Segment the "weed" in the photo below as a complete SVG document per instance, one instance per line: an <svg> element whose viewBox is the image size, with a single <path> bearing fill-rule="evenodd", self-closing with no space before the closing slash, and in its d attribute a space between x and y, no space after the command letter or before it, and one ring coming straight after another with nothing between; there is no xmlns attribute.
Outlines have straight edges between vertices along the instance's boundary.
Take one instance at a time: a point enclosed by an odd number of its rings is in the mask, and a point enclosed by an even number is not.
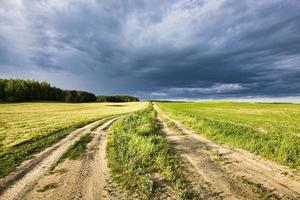
<svg viewBox="0 0 300 200"><path fill-rule="evenodd" d="M251 187L252 191L258 194L261 199L279 200L281 199L278 195L273 192L275 191L268 188L267 188L261 184L260 183L256 183L252 181L249 180L243 176L238 178L245 184L249 185Z"/></svg>
<svg viewBox="0 0 300 200"><path fill-rule="evenodd" d="M68 158L72 160L81 159L83 156L86 149L87 144L91 141L93 137L89 134L87 134L82 136L64 153L60 159L62 161Z"/></svg>
<svg viewBox="0 0 300 200"><path fill-rule="evenodd" d="M58 183L50 183L46 185L40 189L37 190L37 192L45 192L45 191L59 187Z"/></svg>
<svg viewBox="0 0 300 200"><path fill-rule="evenodd" d="M59 174L63 174L67 172L68 172L68 170L64 168L53 171L54 169L54 167L52 167L49 173L49 175L57 173Z"/></svg>
<svg viewBox="0 0 300 200"><path fill-rule="evenodd" d="M87 146L87 145L93 138L89 133L82 136L65 152L64 153L56 163L52 166L51 167L50 171L53 171L58 164L66 160L67 159L75 160L80 159L82 159L86 150Z"/></svg>

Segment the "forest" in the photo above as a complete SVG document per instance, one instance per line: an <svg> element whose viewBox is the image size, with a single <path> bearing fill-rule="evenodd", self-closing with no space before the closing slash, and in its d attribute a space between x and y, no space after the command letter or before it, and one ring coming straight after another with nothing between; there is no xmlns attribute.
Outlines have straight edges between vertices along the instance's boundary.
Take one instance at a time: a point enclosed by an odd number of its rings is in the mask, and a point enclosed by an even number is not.
<svg viewBox="0 0 300 200"><path fill-rule="evenodd" d="M137 97L129 96L124 96L119 95L115 96L97 96L97 102L139 102L139 99Z"/></svg>
<svg viewBox="0 0 300 200"><path fill-rule="evenodd" d="M0 102L15 102L38 101L58 101L70 103L96 102L137 102L140 100L136 97L130 96L97 96L92 93L84 91L72 90L65 90L52 86L48 83L44 81L41 82L33 80L11 79L0 79Z"/></svg>

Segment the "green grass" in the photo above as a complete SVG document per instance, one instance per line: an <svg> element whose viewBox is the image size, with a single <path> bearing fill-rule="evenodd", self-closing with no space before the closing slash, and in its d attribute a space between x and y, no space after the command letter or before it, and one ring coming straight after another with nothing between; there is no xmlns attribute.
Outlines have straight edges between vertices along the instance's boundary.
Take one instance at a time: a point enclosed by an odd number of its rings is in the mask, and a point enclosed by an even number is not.
<svg viewBox="0 0 300 200"><path fill-rule="evenodd" d="M180 121L190 127L195 131L203 134L209 138L219 142L228 144L233 147L237 147L249 151L293 168L300 169L300 104L278 104L244 103L222 102L208 102L186 103L169 103L157 103L161 110L172 118Z"/></svg>
<svg viewBox="0 0 300 200"><path fill-rule="evenodd" d="M260 199L280 200L281 198L275 193L273 192L275 191L268 188L267 188L261 184L260 183L256 183L247 179L244 177L239 177L239 178L243 183L249 185L253 192L254 192L258 194L260 198ZM289 199L288 197L287 199Z"/></svg>
<svg viewBox="0 0 300 200"><path fill-rule="evenodd" d="M145 103L86 103L78 104L56 103L10 103L6 104L0 104L0 179L16 168L22 162L27 159L32 158L33 155L52 145L60 140L74 130L89 123L106 117L135 111L144 107Z"/></svg>
<svg viewBox="0 0 300 200"><path fill-rule="evenodd" d="M69 147L67 151L63 153L63 154L56 163L52 165L50 169L50 173L54 173L54 170L59 163L61 163L67 159L74 160L82 159L86 151L87 146L91 141L94 138L89 134L91 133L87 133L79 138L71 147Z"/></svg>
<svg viewBox="0 0 300 200"><path fill-rule="evenodd" d="M140 199L150 199L154 197L158 191L159 187L158 181L156 177L161 177L165 183L177 191L178 198L188 198L188 193L186 189L186 184L183 180L182 176L180 172L179 160L173 152L168 142L161 134L160 126L156 120L156 114L151 105L150 107L144 110L133 113L114 123L109 132L109 139L107 147L109 168L111 168L111 175L114 180L131 195L135 195Z"/></svg>
<svg viewBox="0 0 300 200"><path fill-rule="evenodd" d="M89 134L87 134L82 136L63 154L59 160L59 162L61 162L67 159L75 160L80 159L82 159L84 155L87 145L92 139L93 137Z"/></svg>
<svg viewBox="0 0 300 200"><path fill-rule="evenodd" d="M45 192L45 191L59 187L58 183L50 183L46 185L40 189L37 190L37 192Z"/></svg>

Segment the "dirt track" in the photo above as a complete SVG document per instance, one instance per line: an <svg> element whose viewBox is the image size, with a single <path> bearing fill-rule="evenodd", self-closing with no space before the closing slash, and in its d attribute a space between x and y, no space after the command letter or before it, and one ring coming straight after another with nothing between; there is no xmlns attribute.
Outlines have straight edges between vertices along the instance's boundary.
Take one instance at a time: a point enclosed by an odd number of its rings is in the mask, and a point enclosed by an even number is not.
<svg viewBox="0 0 300 200"><path fill-rule="evenodd" d="M190 162L195 168L198 174L203 177L220 196L225 199L261 199L259 198L272 199L289 198L300 199L300 177L298 173L288 168L263 159L258 156L253 155L247 152L239 150L233 150L211 141L200 135L195 133L184 125L172 119L165 115L156 107L160 114L159 119L163 126L163 130L166 134L167 137L174 146L176 151ZM180 131L180 133L172 129L167 126L166 120L173 122Z"/></svg>
<svg viewBox="0 0 300 200"><path fill-rule="evenodd" d="M33 159L25 163L21 166L13 173L1 181L1 187L3 191L0 197L1 200L16 199L97 199L107 196L105 188L105 181L107 170L105 159L105 148L107 140L105 130L116 118L108 120L101 120L88 125L73 132L58 143L40 153ZM55 170L53 174L48 173L52 165L56 163L63 153L81 136L89 132L91 128L98 127L96 130L92 132L93 139L88 147L88 152L83 160L73 161L69 160L65 162Z"/></svg>

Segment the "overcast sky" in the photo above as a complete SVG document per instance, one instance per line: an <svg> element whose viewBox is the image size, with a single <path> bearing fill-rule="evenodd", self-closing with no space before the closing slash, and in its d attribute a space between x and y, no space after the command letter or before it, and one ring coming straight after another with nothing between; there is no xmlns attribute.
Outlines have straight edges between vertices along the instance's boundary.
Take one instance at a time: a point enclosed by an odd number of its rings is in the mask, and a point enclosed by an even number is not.
<svg viewBox="0 0 300 200"><path fill-rule="evenodd" d="M81 89L100 94L125 94L136 95L143 98L180 99L270 97L300 96L300 0L129 0L0 0L0 78L19 78L45 80L58 87L69 89Z"/></svg>

